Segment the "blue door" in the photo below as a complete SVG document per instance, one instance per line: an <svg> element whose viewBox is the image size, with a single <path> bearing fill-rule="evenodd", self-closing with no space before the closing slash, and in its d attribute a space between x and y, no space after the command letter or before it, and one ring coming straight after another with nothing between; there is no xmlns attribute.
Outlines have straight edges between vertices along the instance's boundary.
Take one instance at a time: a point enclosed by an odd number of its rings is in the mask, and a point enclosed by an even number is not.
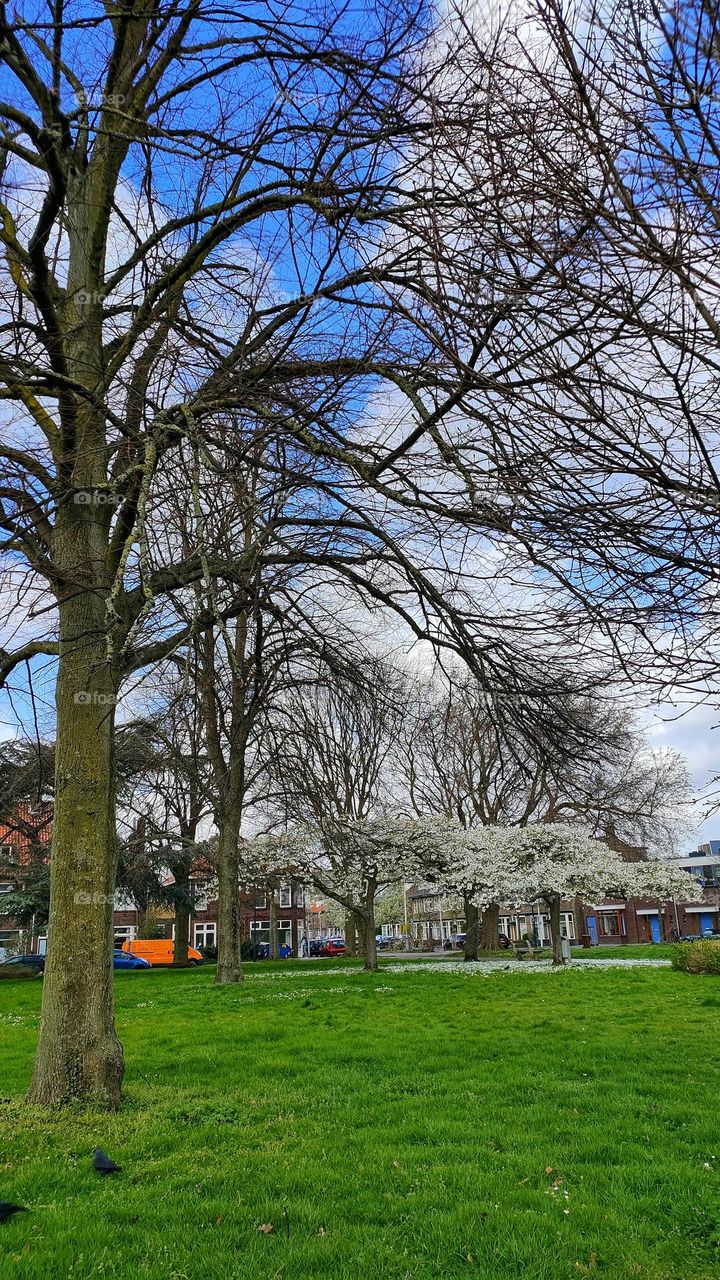
<svg viewBox="0 0 720 1280"><path fill-rule="evenodd" d="M598 945L598 933L596 917L594 916L587 916L586 920L588 933L590 937L592 945Z"/></svg>
<svg viewBox="0 0 720 1280"><path fill-rule="evenodd" d="M700 931L702 935L707 931L712 931L714 927L713 915L710 913L702 913L700 917Z"/></svg>
<svg viewBox="0 0 720 1280"><path fill-rule="evenodd" d="M661 941L661 934L659 917L656 915L649 916L651 935L651 939L653 943L657 943Z"/></svg>

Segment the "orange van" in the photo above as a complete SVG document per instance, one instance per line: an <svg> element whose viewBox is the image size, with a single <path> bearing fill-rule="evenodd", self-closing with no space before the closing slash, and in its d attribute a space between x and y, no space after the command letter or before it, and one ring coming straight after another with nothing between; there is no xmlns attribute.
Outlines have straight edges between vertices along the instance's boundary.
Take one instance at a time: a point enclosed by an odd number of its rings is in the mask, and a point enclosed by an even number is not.
<svg viewBox="0 0 720 1280"><path fill-rule="evenodd" d="M172 939L139 939L123 942L122 950L138 956L147 961L154 967L172 965L174 944ZM200 952L192 947L188 947L188 957L190 964L196 965L202 963L203 958Z"/></svg>

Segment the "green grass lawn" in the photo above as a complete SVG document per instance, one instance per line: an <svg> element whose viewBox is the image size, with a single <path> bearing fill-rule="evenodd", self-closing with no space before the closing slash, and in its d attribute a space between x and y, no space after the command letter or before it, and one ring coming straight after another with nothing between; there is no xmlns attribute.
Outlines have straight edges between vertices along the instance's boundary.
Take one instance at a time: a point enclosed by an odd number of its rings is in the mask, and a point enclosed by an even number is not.
<svg viewBox="0 0 720 1280"><path fill-rule="evenodd" d="M132 1280L438 1280L455 1278L546 1280L584 1276L621 1280L703 1280L720 1275L720 1139L718 1128L720 982L653 968L466 976L428 964L427 972L363 974L348 964L338 975L308 963L289 967L251 966L242 988L214 988L210 969L116 975L118 1021L127 1059L126 1106L118 1116L70 1109L51 1116L22 1102L32 1066L41 982L0 983L0 1033L2 1072L0 1199L18 1200L33 1209L0 1228L0 1276L32 1280ZM102 1180L91 1169L90 1151L97 1142L125 1168L118 1178Z"/></svg>

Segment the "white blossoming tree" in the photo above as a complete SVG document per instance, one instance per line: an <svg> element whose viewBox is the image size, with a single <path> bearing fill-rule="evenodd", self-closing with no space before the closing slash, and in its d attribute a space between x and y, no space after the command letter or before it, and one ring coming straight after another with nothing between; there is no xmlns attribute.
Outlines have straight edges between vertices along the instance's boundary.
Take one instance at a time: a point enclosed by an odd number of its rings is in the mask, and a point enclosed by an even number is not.
<svg viewBox="0 0 720 1280"><path fill-rule="evenodd" d="M596 902L611 893L645 896L691 898L695 892L687 874L659 861L642 863L626 861L602 842L567 824L550 823L533 825L511 832L517 842L517 878L514 899L526 901L539 896L548 904L553 944L553 964L564 964L561 945L560 917L562 900L577 898Z"/></svg>
<svg viewBox="0 0 720 1280"><path fill-rule="evenodd" d="M457 840L462 833L459 827L442 819L382 818L361 820L331 820L317 826L297 827L285 835L272 837L276 860L281 849L286 860L308 878L322 893L338 902L361 923L364 935L365 968L372 971L378 968L375 913L377 896L382 889L409 879L422 878L445 880L452 860L457 857Z"/></svg>
<svg viewBox="0 0 720 1280"><path fill-rule="evenodd" d="M515 900L519 869L518 865L519 845L517 828L494 826L455 828L452 834L451 857L447 874L448 886L463 896L468 934L475 929L470 945L465 947L465 960L476 960L478 947L478 920L490 909L498 911L498 904Z"/></svg>
<svg viewBox="0 0 720 1280"><path fill-rule="evenodd" d="M553 964L563 964L560 923L562 899L578 898L588 901L600 900L612 892L666 900L670 898L692 899L697 890L688 874L658 860L627 862L604 843L567 824L540 823L517 828L493 826L456 832L452 843L453 855L449 876L452 884L481 910L492 902L521 903L542 897L549 909L553 947Z"/></svg>

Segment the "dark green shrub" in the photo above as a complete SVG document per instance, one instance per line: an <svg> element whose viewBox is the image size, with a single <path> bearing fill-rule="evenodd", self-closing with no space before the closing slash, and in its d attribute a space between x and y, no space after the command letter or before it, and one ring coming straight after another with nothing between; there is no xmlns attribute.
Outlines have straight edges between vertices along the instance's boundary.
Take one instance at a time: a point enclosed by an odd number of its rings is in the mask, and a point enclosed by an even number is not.
<svg viewBox="0 0 720 1280"><path fill-rule="evenodd" d="M675 944L671 953L671 961L673 968L692 974L720 974L720 940L710 939L700 939L696 942Z"/></svg>

